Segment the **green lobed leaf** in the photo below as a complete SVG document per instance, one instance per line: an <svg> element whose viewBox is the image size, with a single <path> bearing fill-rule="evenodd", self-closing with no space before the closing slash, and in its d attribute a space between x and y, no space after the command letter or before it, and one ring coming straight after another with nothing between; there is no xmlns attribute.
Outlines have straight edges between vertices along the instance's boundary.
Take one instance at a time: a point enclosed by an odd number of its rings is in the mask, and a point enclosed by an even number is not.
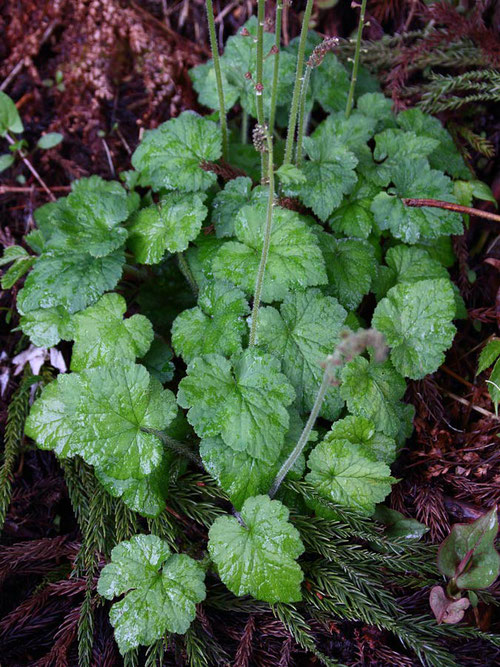
<svg viewBox="0 0 500 667"><path fill-rule="evenodd" d="M59 251L82 253L82 249L94 257L104 257L124 245L128 232L119 224L128 218L134 201L117 181L106 181L95 175L88 178L83 178L73 182L71 194L38 208L35 214L36 221L48 241L47 247Z"/></svg>
<svg viewBox="0 0 500 667"><path fill-rule="evenodd" d="M9 289L24 275L31 269L36 260L35 257L27 255L27 257L16 259L12 265L3 275L1 279L1 285L2 289Z"/></svg>
<svg viewBox="0 0 500 667"><path fill-rule="evenodd" d="M354 415L364 417L372 421L377 431L380 431L390 437L397 437L401 424L401 411L404 407L399 402L406 390L406 384L403 377L396 371L390 361L377 363L358 356L344 366L341 372L341 382L340 392L347 404L349 411Z"/></svg>
<svg viewBox="0 0 500 667"><path fill-rule="evenodd" d="M414 244L426 239L434 239L444 235L461 234L463 229L463 225L459 214L441 209L428 207L406 207L401 198L431 198L448 201L454 201L451 191L452 185L450 179L441 172L435 170L431 170L426 160L403 159L399 163L392 176L394 187L387 192L381 192L374 198L371 209L377 224L381 230L389 229L394 237L400 239L405 243Z"/></svg>
<svg viewBox="0 0 500 667"><path fill-rule="evenodd" d="M20 328L30 339L33 344L38 347L47 348L55 346L61 339L66 340L72 340L72 317L65 308L61 306L57 306L50 308L43 308L31 311L20 317Z"/></svg>
<svg viewBox="0 0 500 667"><path fill-rule="evenodd" d="M71 370L78 371L99 366L110 366L122 363L134 363L135 359L144 355L147 351L153 339L153 329L149 320L142 315L137 314L123 320L127 307L125 299L121 295L114 293L110 293L102 296L96 304L74 315L72 321L74 343L71 360Z"/></svg>
<svg viewBox="0 0 500 667"><path fill-rule="evenodd" d="M128 244L139 263L152 264L160 262L167 250L172 253L184 251L193 240L198 236L203 221L206 217L208 210L203 204L204 196L196 193L170 193L163 196L158 206L154 204L138 211L134 216L130 227Z"/></svg>
<svg viewBox="0 0 500 667"><path fill-rule="evenodd" d="M162 189L192 192L207 189L217 181L215 173L202 170L201 164L217 160L222 154L220 130L215 123L186 110L176 118L167 121L156 129L145 132L144 137L132 156L132 164L139 173L139 185L150 186L156 191Z"/></svg>
<svg viewBox="0 0 500 667"><path fill-rule="evenodd" d="M447 172L452 176L456 178L470 178L471 174L455 144L451 136L438 119L428 114L423 113L420 109L412 108L398 114L397 121L398 125L404 130L410 130L417 134L421 138L429 137L438 141L438 146L429 154L429 161L432 168Z"/></svg>
<svg viewBox="0 0 500 667"><path fill-rule="evenodd" d="M267 496L262 495L246 499L241 511L242 526L235 517L225 516L217 518L209 532L209 553L217 568L220 577L231 592L238 596L250 594L257 599L271 603L280 602L290 603L299 601L301 597L300 585L303 579L303 572L295 560L303 553L304 548L298 532L288 520L289 511L280 501L272 500Z"/></svg>
<svg viewBox="0 0 500 667"><path fill-rule="evenodd" d="M478 375L492 365L500 356L500 339L494 338L488 342L482 350L479 357L477 373Z"/></svg>
<svg viewBox="0 0 500 667"><path fill-rule="evenodd" d="M363 445L368 450L372 452L377 460L381 461L389 465L393 463L396 457L396 444L394 440L383 433L376 431L375 427L372 421L360 416L349 415L343 419L336 421L332 426L330 432L324 437L324 442L333 442L340 439L358 445Z"/></svg>
<svg viewBox="0 0 500 667"><path fill-rule="evenodd" d="M90 464L102 468L108 475L117 479L142 478L150 474L161 462L163 449L161 440L148 429L162 430L171 422L177 412L174 395L167 390L140 365L121 364L109 367L100 367L75 373L61 375L53 382L46 386L32 407L26 423L26 434L35 440L41 449L51 449L59 456L65 457L79 455Z"/></svg>
<svg viewBox="0 0 500 667"><path fill-rule="evenodd" d="M376 277L377 267L373 246L367 241L360 239L336 239L333 235L318 231L317 235L326 266L328 278L328 286L325 291L336 297L343 306L350 310L357 309L364 296L370 292L371 286Z"/></svg>
<svg viewBox="0 0 500 667"><path fill-rule="evenodd" d="M498 414L498 405L500 401L500 361L497 360L487 381L490 397L494 405L495 409L495 414L499 415Z"/></svg>
<svg viewBox="0 0 500 667"><path fill-rule="evenodd" d="M446 577L455 579L456 586L461 589L477 589L486 588L493 584L500 573L500 555L495 548L495 541L498 531L497 509L495 505L491 510L470 524L454 524L449 535L441 545L438 554L438 568Z"/></svg>
<svg viewBox="0 0 500 667"><path fill-rule="evenodd" d="M230 283L223 281L213 281L207 283L200 292L197 307L184 311L177 316L172 327L172 344L177 355L181 356L187 364L195 357L204 354L217 353L228 357L240 350L242 346L242 338L248 329L244 318L250 311L248 304L242 291Z"/></svg>
<svg viewBox="0 0 500 667"><path fill-rule="evenodd" d="M52 308L61 306L71 313L82 310L97 300L104 292L114 289L121 276L124 254L122 250L115 250L106 257L96 258L83 250L71 252L60 250L46 250L37 260L17 298L17 307L20 314L25 315L32 311L42 308Z"/></svg>
<svg viewBox="0 0 500 667"><path fill-rule="evenodd" d="M179 406L189 409L188 420L198 435L203 438L220 435L227 446L236 451L244 451L256 458L272 463L277 460L289 425L289 416L286 408L292 403L295 397L293 389L285 375L280 372L280 361L251 347L229 361L218 354L208 354L196 358L188 365L187 374L180 382L177 399Z"/></svg>
<svg viewBox="0 0 500 667"><path fill-rule="evenodd" d="M285 298L279 311L272 307L260 308L257 330L257 345L281 360L284 374L288 377L294 388L297 396L297 407L301 413L308 413L312 408L323 374L321 363L327 355L332 354L339 339L347 313L334 298L323 295L319 289L311 289L289 293ZM331 387L328 392L320 414L331 421L337 417L343 405L337 388Z"/></svg>
<svg viewBox="0 0 500 667"><path fill-rule="evenodd" d="M377 281L377 298L379 299L386 295L387 291L396 284L403 283L413 283L429 279L449 279L449 275L445 267L438 261L430 256L428 252L422 248L414 246L398 245L388 249L385 260L387 265L386 270L382 279Z"/></svg>
<svg viewBox="0 0 500 667"><path fill-rule="evenodd" d="M219 99L215 71L212 59L206 63L196 66L189 70L189 75L193 83L193 88L197 91L199 103L211 109L219 110ZM224 104L226 112L234 106L238 100L240 93L239 88L229 83L223 67L221 73L224 98Z"/></svg>
<svg viewBox="0 0 500 667"><path fill-rule="evenodd" d="M334 53L326 53L321 65L314 69L311 84L314 97L320 104L325 111L330 113L345 110L350 86L350 78L347 71Z"/></svg>
<svg viewBox="0 0 500 667"><path fill-rule="evenodd" d="M97 588L100 595L109 599L125 594L124 598L111 607L110 620L115 630L115 637L122 655L141 645L150 645L164 636L166 632L185 634L196 615L196 604L204 600L206 595L204 570L195 560L184 554L172 554L166 541L154 535L135 535L128 541L121 542L112 550L110 563L104 567L100 575Z"/></svg>
<svg viewBox="0 0 500 667"><path fill-rule="evenodd" d="M273 218L269 251L262 297L264 303L282 300L288 291L300 287L316 286L326 283L324 263L316 238L300 215L290 210L275 206L273 210ZM249 295L253 295L258 268L261 257L266 219L266 208L264 204L256 204L242 207L236 218L235 230L238 241L227 241L220 249L215 257L212 267L214 276L219 279L231 281Z"/></svg>
<svg viewBox="0 0 500 667"><path fill-rule="evenodd" d="M151 473L140 479L133 478L117 479L108 474L105 469L95 467L94 472L98 480L110 495L121 498L128 507L142 516L151 517L157 517L164 511L170 478L170 465L174 457L173 452L164 450L160 463Z"/></svg>
<svg viewBox="0 0 500 667"><path fill-rule="evenodd" d="M375 129L376 121L373 117L354 111L347 120L344 111L330 114L324 121L320 123L311 136L319 143L326 143L334 145L341 144L348 150L352 152L356 157L364 152L367 144L373 136Z"/></svg>
<svg viewBox="0 0 500 667"><path fill-rule="evenodd" d="M357 177L354 170L358 161L354 154L338 141L328 142L316 137L304 137L304 148L309 160L304 161L301 165L301 169L306 178L306 182L289 187L286 193L292 196L298 196L305 205L313 210L316 215L324 222L340 204L344 195L352 191L356 183Z"/></svg>
<svg viewBox="0 0 500 667"><path fill-rule="evenodd" d="M303 425L299 415L292 409L290 413L290 427L287 433L278 459L272 464L262 460L254 458L244 451L236 452L228 447L220 437L207 438L203 439L200 445L200 454L205 468L218 484L228 495L235 508L239 511L247 498L268 492L281 467L296 445L302 432ZM301 479L305 466L305 459L301 454L288 474L288 478Z"/></svg>
<svg viewBox="0 0 500 667"><path fill-rule="evenodd" d="M386 297L380 301L375 310L371 324L385 336L387 343L391 348L391 359L396 369L403 375L417 380L437 370L444 360L444 352L451 346L456 330L452 322L455 315L455 299L453 289L448 279L426 280L415 283L402 283L390 289Z"/></svg>
<svg viewBox="0 0 500 667"><path fill-rule="evenodd" d="M379 188L362 177L359 177L356 185L351 194L346 197L330 218L328 222L333 231L341 233L348 237L353 237L367 239L371 234L374 224L374 216L371 210L371 204L374 197L379 191Z"/></svg>
<svg viewBox="0 0 500 667"><path fill-rule="evenodd" d="M8 132L18 133L22 133L24 130L23 124L20 117L15 104L11 98L6 94L0 90L0 136L5 137Z"/></svg>
<svg viewBox="0 0 500 667"><path fill-rule="evenodd" d="M380 131L389 127L394 127L396 124L396 117L392 110L393 105L392 100L386 97L383 93L377 92L367 93L360 96L357 102L357 110L364 115L376 121L376 129Z"/></svg>
<svg viewBox="0 0 500 667"><path fill-rule="evenodd" d="M390 468L384 463L377 460L373 454L367 447L344 440L338 439L331 440L326 439L311 451L308 461L308 466L311 471L305 477L306 481L314 487L316 493L327 500L337 504L357 510L362 515L370 516L374 513L376 504L384 500L391 490L391 485L396 481L390 474ZM335 513L319 503L313 503L316 513L327 518L335 518Z"/></svg>
<svg viewBox="0 0 500 667"><path fill-rule="evenodd" d="M390 169L391 175L398 170L398 166L401 161L407 158L417 160L423 158L427 158L439 145L439 141L430 137L420 136L411 131L404 131L394 128L390 128L383 131L375 136L375 142L374 157L377 162L387 159L387 164L390 164Z"/></svg>
<svg viewBox="0 0 500 667"><path fill-rule="evenodd" d="M234 236L235 232L235 219L240 209L247 204L256 203L260 201L267 201L269 191L268 187L258 186L252 189L252 179L245 177L239 177L227 182L223 190L217 193L212 203L212 212L211 222L215 225L215 229L217 238L228 237Z"/></svg>

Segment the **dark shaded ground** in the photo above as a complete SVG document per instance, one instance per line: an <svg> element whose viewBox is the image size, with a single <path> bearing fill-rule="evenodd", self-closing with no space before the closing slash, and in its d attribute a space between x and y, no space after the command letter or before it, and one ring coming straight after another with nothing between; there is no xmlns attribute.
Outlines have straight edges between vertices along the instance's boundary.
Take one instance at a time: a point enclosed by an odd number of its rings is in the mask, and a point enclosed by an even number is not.
<svg viewBox="0 0 500 667"><path fill-rule="evenodd" d="M197 108L187 69L209 57L203 0L123 2L116 0L5 0L0 5L0 80L3 88L16 102L26 129L24 137L32 146L44 131L62 131L65 141L53 150L33 154L33 164L56 196L64 193L72 179L96 173L108 179L127 167L142 128L152 127L187 108ZM469 320L459 322L459 331L444 367L424 381L410 383L407 398L417 406L416 431L394 472L404 480L394 488L391 506L430 525L430 540L440 542L454 521L474 518L500 500L500 451L497 434L499 427L485 384L486 375L474 378L480 347L500 326L500 247L497 225L475 218L466 234L454 241L458 261L452 272L468 307ZM2 667L24 665L76 665L76 625L84 580L64 580L76 555L80 538L61 472L53 456L26 447L15 470L12 500L1 542L9 548L0 553L0 663ZM237 665L312 664L287 635L281 624L269 615L238 616L221 613L198 620L204 631L217 637ZM414 661L402 652L394 653L386 633L357 624L332 624L329 633L317 628L323 650L350 665L412 665ZM48 198L21 164L0 175L1 243L9 246L34 226L32 212ZM452 118L454 123L466 119L468 125L490 142L495 152L489 158L469 148L471 163L479 175L500 196L500 174L497 161L500 145L499 103L489 103L461 108ZM423 3L379 0L368 4L372 15L368 35L373 38L425 24L420 15ZM11 359L24 345L18 333L11 333L15 291L0 293L0 307L3 316L0 323L0 349L5 352L3 371L12 373ZM335 8L314 11L316 29L328 35L348 36L356 23L350 3L341 0ZM255 11L254 2L215 2L220 40L225 40ZM97 609L95 665L121 665L114 647L105 609ZM458 650L463 665L493 665L499 656L494 650L470 641ZM494 3L484 2L484 26L491 38L490 53L499 48L498 17ZM286 41L298 33L301 2L295 2L283 27ZM490 606L479 608L480 628L498 632L500 628ZM11 375L0 405L0 421L5 422L9 400L19 381ZM426 590L404 603L415 613L428 613ZM49 577L54 584L38 593L36 588ZM24 185L15 180L21 173L28 178ZM180 648L174 664L184 664ZM397 87L392 87L396 102L401 104ZM475 282L468 281L473 270Z"/></svg>

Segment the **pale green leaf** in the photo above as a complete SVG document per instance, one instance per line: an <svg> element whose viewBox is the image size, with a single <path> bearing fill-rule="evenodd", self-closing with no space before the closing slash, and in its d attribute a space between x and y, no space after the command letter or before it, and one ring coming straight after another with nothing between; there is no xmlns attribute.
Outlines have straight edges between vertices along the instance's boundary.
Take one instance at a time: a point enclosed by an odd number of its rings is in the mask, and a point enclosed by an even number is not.
<svg viewBox="0 0 500 667"><path fill-rule="evenodd" d="M288 520L289 514L288 510L280 501L272 500L267 496L262 495L246 499L241 511L242 526L235 517L225 516L217 518L209 532L209 553L216 566L222 581L237 596L251 594L254 598L271 603L280 602L298 602L301 598L300 586L303 579L303 573L296 560L303 552L304 548L298 532Z"/></svg>
<svg viewBox="0 0 500 667"><path fill-rule="evenodd" d="M352 414L364 417L372 421L376 429L391 437L396 437L401 425L401 406L399 402L406 390L406 384L403 377L395 370L391 362L377 363L358 356L347 364L341 372L341 382L340 392Z"/></svg>
<svg viewBox="0 0 500 667"><path fill-rule="evenodd" d="M301 163L301 169L306 177L306 182L292 186L286 192L293 196L298 196L305 205L312 209L321 220L325 221L340 204L344 195L352 191L358 179L354 170L358 161L354 154L338 141L328 142L316 137L304 137L304 149L309 159Z"/></svg>
<svg viewBox="0 0 500 667"><path fill-rule="evenodd" d="M1 91L0 92L0 136L5 137L9 131L18 134L23 132L24 128L16 106L13 101L8 95Z"/></svg>
<svg viewBox="0 0 500 667"><path fill-rule="evenodd" d="M2 154L4 155L0 155L0 173L4 171L9 168L13 164L15 160L15 156L11 154Z"/></svg>
<svg viewBox="0 0 500 667"><path fill-rule="evenodd" d="M95 257L104 257L124 245L128 232L119 224L128 218L132 201L123 187L115 181L106 181L96 175L73 182L72 191L69 195L41 207L35 213L36 222L46 237L50 249L80 253L84 251Z"/></svg>
<svg viewBox="0 0 500 667"><path fill-rule="evenodd" d="M247 329L245 317L250 311L248 304L242 291L229 283L221 281L213 281L206 284L200 292L197 307L184 311L178 315L172 326L172 344L177 355L181 356L187 364L195 357L204 354L217 353L228 357L241 349L242 338Z"/></svg>
<svg viewBox="0 0 500 667"><path fill-rule="evenodd" d="M158 206L154 204L140 210L135 214L129 229L129 239L128 244L139 263L152 264L160 262L167 250L172 253L184 251L193 240L198 236L203 221L206 217L208 210L203 204L204 196L196 193L169 193L163 197Z"/></svg>
<svg viewBox="0 0 500 667"><path fill-rule="evenodd" d="M37 143L37 147L41 149L46 150L52 148L56 146L62 142L64 138L62 134L55 132L47 133L40 137Z"/></svg>
<svg viewBox="0 0 500 667"><path fill-rule="evenodd" d="M128 541L121 542L112 550L110 563L103 568L98 583L98 593L108 600L125 594L124 598L111 606L110 619L115 631L115 637L122 655L140 645L150 645L161 638L168 632L185 634L196 615L196 605L205 599L206 591L204 582L205 574L198 562L184 554L172 554L167 542L154 535L135 535Z"/></svg>
<svg viewBox="0 0 500 667"><path fill-rule="evenodd" d="M94 302L106 291L114 289L121 276L124 254L122 250L117 250L105 257L96 258L83 250L71 252L60 250L47 250L37 260L32 270L26 279L23 289L19 292L17 302L18 311L23 315L40 308L64 307L70 314L83 309Z"/></svg>
<svg viewBox="0 0 500 667"><path fill-rule="evenodd" d="M342 112L330 114L315 130L312 135L317 142L330 144L334 146L340 143L357 157L363 152L374 133L376 124L376 120L370 116L354 111L347 120L344 110Z"/></svg>
<svg viewBox="0 0 500 667"><path fill-rule="evenodd" d="M267 352L282 360L282 369L294 387L297 397L297 407L302 414L307 413L311 410L324 374L321 364L328 354L332 354L339 340L347 313L334 298L323 295L318 288L288 294L281 306L279 311L272 307L260 308L257 330L257 345ZM322 407L321 415L331 420L337 417L343 404L337 388L331 386Z"/></svg>
<svg viewBox="0 0 500 667"><path fill-rule="evenodd" d="M244 177L239 177L228 182L223 189L215 197L212 203L212 207L213 211L211 220L215 227L216 235L218 238L235 236L235 219L239 211L243 206L260 201L267 201L269 193L268 187L258 186L252 190L252 182L250 178Z"/></svg>
<svg viewBox="0 0 500 667"><path fill-rule="evenodd" d="M269 252L262 295L262 302L267 303L283 299L287 291L300 287L316 286L326 283L324 263L316 238L300 215L290 210L275 206L273 210L273 216ZM261 258L266 220L266 206L262 203L243 207L236 217L235 230L238 241L227 241L219 250L213 262L212 268L215 278L231 281L251 296L254 291L257 273Z"/></svg>
<svg viewBox="0 0 500 667"><path fill-rule="evenodd" d="M425 239L434 239L441 236L462 233L463 225L459 214L441 209L428 207L408 207L403 203L402 198L431 198L448 201L454 201L452 194L452 182L441 172L430 169L426 160L405 159L399 162L392 178L395 187L386 192L381 192L373 199L372 208L376 222L381 230L389 229L394 237L400 239L405 243L414 244Z"/></svg>
<svg viewBox="0 0 500 667"><path fill-rule="evenodd" d="M131 509L143 516L150 517L157 517L164 511L170 478L169 473L170 464L174 456L172 452L164 451L160 463L151 473L140 479L132 478L118 479L107 474L107 470L96 467L94 470L96 477L110 495L120 498Z"/></svg>
<svg viewBox="0 0 500 667"><path fill-rule="evenodd" d="M57 306L50 308L43 308L31 311L20 317L20 328L30 339L33 344L38 347L47 348L55 346L61 339L68 340L72 340L71 317L67 310L61 306Z"/></svg>
<svg viewBox="0 0 500 667"><path fill-rule="evenodd" d="M211 109L219 110L219 100L216 77L212 59L206 63L197 66L189 70L189 75L193 83L193 87L198 94L198 99L201 104ZM237 87L229 83L225 74L224 69L221 71L224 100L224 104L226 112L234 106L238 99L240 93Z"/></svg>
<svg viewBox="0 0 500 667"><path fill-rule="evenodd" d="M88 463L105 469L108 475L117 479L142 478L150 474L161 462L163 449L161 441L148 430L162 430L172 421L177 411L173 394L167 390L140 365L119 365L95 368L78 373L59 375L57 379L46 386L41 395L32 406L26 425L26 434L35 440L41 449L51 449L59 456L65 457L79 455Z"/></svg>
<svg viewBox="0 0 500 667"><path fill-rule="evenodd" d="M74 345L72 350L71 367L72 371L78 371L99 366L108 366L131 363L146 353L153 339L153 330L150 321L142 315L137 314L123 320L127 307L125 300L121 295L113 293L103 295L96 304L74 315L72 319Z"/></svg>
<svg viewBox="0 0 500 667"><path fill-rule="evenodd" d="M385 260L388 267L380 267L378 279L376 284L377 288L376 294L378 299L383 298L390 288L399 283L413 283L429 279L449 279L449 275L445 267L438 261L430 256L428 252L421 247L411 246L399 245L388 249ZM380 269L385 269L385 271L380 271Z"/></svg>
<svg viewBox="0 0 500 667"><path fill-rule="evenodd" d="M239 511L246 499L253 496L268 492L281 467L296 445L302 432L303 424L297 412L290 410L290 427L287 433L278 459L271 464L251 456L244 451L236 452L228 447L220 437L206 438L200 443L200 453L205 469L216 480L218 484L228 495L235 508ZM300 479L303 474L305 463L304 455L300 455L286 478Z"/></svg>
<svg viewBox="0 0 500 667"><path fill-rule="evenodd" d="M371 324L385 336L387 343L391 348L391 359L395 367L402 375L415 379L420 379L437 370L444 360L444 352L451 346L456 330L452 322L455 315L455 299L453 289L448 279L426 280L415 283L402 283L390 289L386 297L380 301L375 310Z"/></svg>
<svg viewBox="0 0 500 667"><path fill-rule="evenodd" d="M341 110L345 110L350 86L350 78L345 68L334 53L327 53L320 66L314 70L311 83L313 94L325 111L330 112L336 112Z"/></svg>
<svg viewBox="0 0 500 667"><path fill-rule="evenodd" d="M360 416L349 415L343 419L339 420L333 424L331 430L325 437L324 442L332 442L339 439L347 441L353 444L363 445L375 455L376 459L389 465L394 462L396 455L396 445L395 440L380 432L376 431L374 424L370 420Z"/></svg>
<svg viewBox="0 0 500 667"><path fill-rule="evenodd" d="M372 183L361 177L360 177L352 193L345 198L339 208L335 210L328 222L333 231L341 233L348 237L353 237L366 239L370 236L374 223L374 216L371 210L371 204L374 197L379 191L379 188Z"/></svg>
<svg viewBox="0 0 500 667"><path fill-rule="evenodd" d="M341 304L350 310L356 309L362 301L364 295L369 293L377 272L377 265L373 246L367 241L360 239L336 239L333 235L320 231L317 235L325 262L328 278L327 292L338 299Z"/></svg>
<svg viewBox="0 0 500 667"><path fill-rule="evenodd" d="M452 176L456 178L470 178L471 174L464 161L451 136L438 119L428 114L423 113L420 109L412 108L398 114L397 119L398 125L405 130L410 130L422 138L429 137L438 141L438 146L429 154L429 161L432 168L447 172Z"/></svg>
<svg viewBox="0 0 500 667"><path fill-rule="evenodd" d="M36 260L35 257L26 255L24 258L15 260L14 264L2 275L1 284L2 289L9 289L24 275L30 270Z"/></svg>
<svg viewBox="0 0 500 667"><path fill-rule="evenodd" d="M495 408L495 414L499 415L498 414L498 407L500 400L500 362L497 360L487 381L489 393Z"/></svg>
<svg viewBox="0 0 500 667"><path fill-rule="evenodd" d="M392 483L396 481L390 474L390 469L385 463L378 461L367 447L340 439L330 440L326 439L311 451L308 461L308 466L311 471L306 476L306 481L313 486L318 495L333 503L357 510L361 515L370 516L374 513L376 504L384 500L390 492ZM329 518L335 517L335 512L314 501L312 503L317 514Z"/></svg>
<svg viewBox="0 0 500 667"><path fill-rule="evenodd" d="M189 111L184 111L176 118L167 121L154 130L147 131L132 157L132 163L135 169L140 172L139 185L150 186L155 190L165 189L191 192L207 189L217 181L216 173L203 170L201 166L204 162L210 162L218 159L221 155L221 133L216 124Z"/></svg>
<svg viewBox="0 0 500 667"><path fill-rule="evenodd" d="M295 398L293 389L285 375L280 372L280 362L272 356L251 348L234 357L232 362L217 354L210 354L195 358L188 366L186 377L181 380L177 399L180 407L189 408L188 420L201 438L220 435L225 443L233 450L246 452L252 456L271 463L277 460L289 425L288 407Z"/></svg>
<svg viewBox="0 0 500 667"><path fill-rule="evenodd" d="M381 93L376 92L374 93L366 93L360 96L357 102L357 110L364 115L376 121L376 129L380 131L389 127L394 127L396 124L396 117L392 110L393 103L391 99L386 97Z"/></svg>
<svg viewBox="0 0 500 667"><path fill-rule="evenodd" d="M500 355L500 339L495 338L489 341L482 350L479 357L477 373L478 375L492 365L497 359Z"/></svg>

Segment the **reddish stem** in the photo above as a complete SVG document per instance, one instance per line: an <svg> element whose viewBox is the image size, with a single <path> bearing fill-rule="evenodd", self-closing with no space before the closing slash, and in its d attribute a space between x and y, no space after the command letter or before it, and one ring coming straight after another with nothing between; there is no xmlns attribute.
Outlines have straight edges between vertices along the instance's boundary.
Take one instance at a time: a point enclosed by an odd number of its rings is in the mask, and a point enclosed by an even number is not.
<svg viewBox="0 0 500 667"><path fill-rule="evenodd" d="M492 220L496 222L500 222L500 215L488 212L482 210L445 201L433 199L423 199L403 198L402 201L406 206L415 207L426 207L424 206L440 208L474 216L480 217Z"/></svg>

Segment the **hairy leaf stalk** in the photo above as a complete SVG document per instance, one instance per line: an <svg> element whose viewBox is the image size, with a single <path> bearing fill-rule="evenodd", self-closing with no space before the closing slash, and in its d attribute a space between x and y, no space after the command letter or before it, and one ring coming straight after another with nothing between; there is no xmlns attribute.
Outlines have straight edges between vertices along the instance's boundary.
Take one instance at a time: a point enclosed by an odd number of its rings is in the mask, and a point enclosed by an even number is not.
<svg viewBox="0 0 500 667"><path fill-rule="evenodd" d="M256 342L257 322L264 280L265 270L269 252L272 226L272 219L274 203L274 175L273 152L273 141L268 129L266 138L268 150L268 169L269 193L266 216L266 223L264 235L264 242L256 280L251 318L251 326L249 340L249 347L253 346Z"/></svg>
<svg viewBox="0 0 500 667"><path fill-rule="evenodd" d="M287 164L291 162L295 132L296 127L304 64L305 51L308 28L313 6L313 0L308 0L304 13L299 44L296 73L290 112L284 159L283 164Z"/></svg>
<svg viewBox="0 0 500 667"><path fill-rule="evenodd" d="M305 73L302 84L300 102L300 106L298 126L298 130L296 152L296 164L298 168L302 160L303 142L306 125L306 99L312 68L309 64L306 67Z"/></svg>
<svg viewBox="0 0 500 667"><path fill-rule="evenodd" d="M371 345L374 349L375 361L383 361L386 357L388 352L382 335L373 328L352 333L345 332L341 341L334 350L333 354L328 356L323 364L324 370L324 375L308 420L296 446L280 469L269 491L269 496L273 498L281 484L303 450L308 441L329 387L340 383L337 378L340 368Z"/></svg>
<svg viewBox="0 0 500 667"><path fill-rule="evenodd" d="M219 111L222 140L222 152L223 158L226 162L228 158L228 139L227 120L225 108L220 62L217 39L215 29L214 13L212 0L206 0L206 10L208 22L210 42L214 67L219 103Z"/></svg>
<svg viewBox="0 0 500 667"><path fill-rule="evenodd" d="M361 44L367 0L362 0L356 42L353 66L349 93L345 113L346 118L349 118L353 107L354 95L359 67Z"/></svg>
<svg viewBox="0 0 500 667"><path fill-rule="evenodd" d="M256 91L256 100L257 120L260 125L264 125L265 121L264 116L263 93L263 64L264 60L263 47L263 39L265 16L265 0L258 0L257 46L256 63L256 83L255 87Z"/></svg>
<svg viewBox="0 0 500 667"><path fill-rule="evenodd" d="M277 99L277 94L279 75L280 49L281 43L281 29L283 6L283 0L277 0L276 6L275 25L275 46L276 50L274 62L272 89L271 105L269 125L269 129L271 136L273 135L275 122Z"/></svg>

